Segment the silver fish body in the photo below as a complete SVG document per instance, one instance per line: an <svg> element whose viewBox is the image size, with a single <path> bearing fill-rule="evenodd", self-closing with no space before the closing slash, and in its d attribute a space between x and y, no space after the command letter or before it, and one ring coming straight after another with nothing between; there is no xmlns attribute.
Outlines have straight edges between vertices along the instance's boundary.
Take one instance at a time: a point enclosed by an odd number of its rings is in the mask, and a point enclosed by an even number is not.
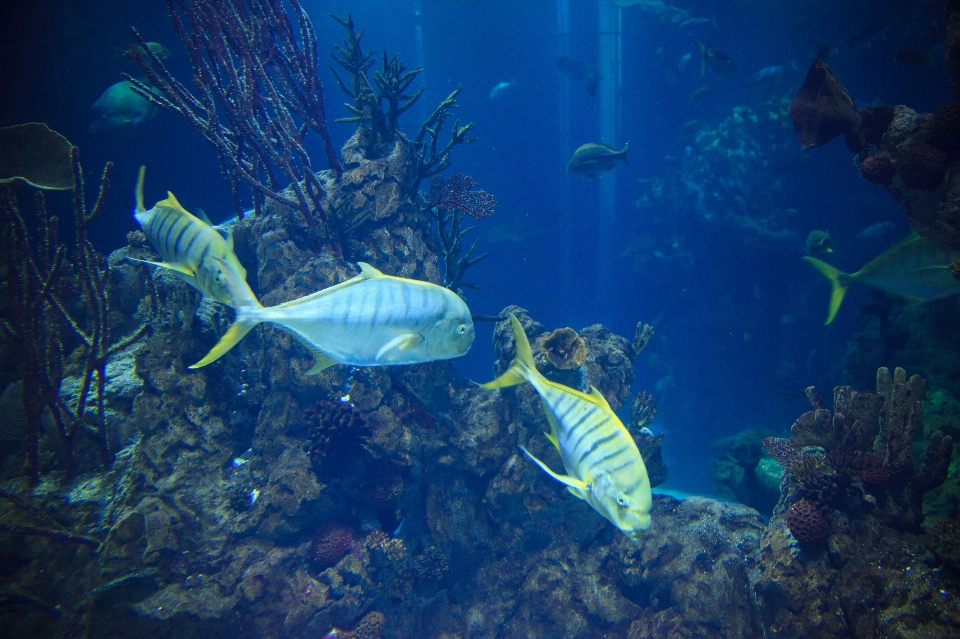
<svg viewBox="0 0 960 639"><path fill-rule="evenodd" d="M215 300L233 306L248 305L257 301L246 282L246 273L232 249L232 242L208 224L185 210L170 191L167 198L148 210L143 205L143 185L145 168L141 167L136 190L136 208L134 216L150 243L162 259L158 262L142 261L168 269L176 276Z"/></svg>
<svg viewBox="0 0 960 639"><path fill-rule="evenodd" d="M517 356L510 368L496 380L481 386L488 389L506 387L527 381L531 383L541 398L551 429L547 437L560 453L567 475L559 475L521 446L522 451L552 477L564 484L573 495L584 500L628 537L635 540L651 525L652 494L646 467L635 442L601 394L594 388L587 394L546 379L536 368L528 341L518 320L511 316L517 347Z"/></svg>
<svg viewBox="0 0 960 639"><path fill-rule="evenodd" d="M203 366L216 360L236 343L254 326L262 322L273 323L289 331L310 349L317 362L308 373L316 373L336 363L357 366L406 365L459 357L468 351L475 337L471 314L463 300L450 290L428 282L384 275L368 264L360 263L361 273L350 280L310 295L266 309L258 304L237 307L237 320L211 352L193 367Z"/></svg>

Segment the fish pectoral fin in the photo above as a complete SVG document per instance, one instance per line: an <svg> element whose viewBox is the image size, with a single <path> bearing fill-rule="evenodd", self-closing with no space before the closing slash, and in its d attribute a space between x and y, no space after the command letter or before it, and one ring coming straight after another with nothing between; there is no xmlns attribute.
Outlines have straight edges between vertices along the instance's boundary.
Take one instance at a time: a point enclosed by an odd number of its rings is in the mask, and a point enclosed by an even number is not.
<svg viewBox="0 0 960 639"><path fill-rule="evenodd" d="M140 259L129 257L127 259L140 262L175 271L194 278L196 276L195 272L185 266L174 264Z"/></svg>
<svg viewBox="0 0 960 639"><path fill-rule="evenodd" d="M581 480L567 475L561 475L553 471L544 463L533 455L522 446L518 446L522 451L543 470L557 481L564 484L569 488L576 489L580 491L587 491L587 484Z"/></svg>
<svg viewBox="0 0 960 639"><path fill-rule="evenodd" d="M375 355L375 361L379 361L389 352L395 349L404 352L413 349L423 343L424 339L421 335L413 333L405 333L395 337L382 346Z"/></svg>

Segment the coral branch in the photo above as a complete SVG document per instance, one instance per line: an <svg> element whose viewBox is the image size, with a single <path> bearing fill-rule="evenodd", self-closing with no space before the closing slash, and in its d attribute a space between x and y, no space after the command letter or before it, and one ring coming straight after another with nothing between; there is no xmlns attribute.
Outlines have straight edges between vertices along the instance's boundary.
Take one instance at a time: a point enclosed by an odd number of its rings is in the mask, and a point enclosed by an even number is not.
<svg viewBox="0 0 960 639"><path fill-rule="evenodd" d="M485 191L475 190L479 183L464 174L456 173L446 180L436 175L430 180L431 192L427 207L436 224L436 233L441 243L445 265L444 286L462 295L462 287L478 289L479 287L463 280L466 270L483 260L488 254L484 254L474 257L476 240L465 253L463 247L463 238L473 227L462 228L462 224L466 216L478 221L492 214L496 206L496 199Z"/></svg>

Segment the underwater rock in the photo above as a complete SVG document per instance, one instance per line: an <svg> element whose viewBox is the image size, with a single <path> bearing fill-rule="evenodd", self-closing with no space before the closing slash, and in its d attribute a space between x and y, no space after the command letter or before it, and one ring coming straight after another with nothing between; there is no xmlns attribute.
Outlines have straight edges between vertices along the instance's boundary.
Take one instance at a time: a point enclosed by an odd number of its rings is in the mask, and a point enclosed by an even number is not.
<svg viewBox="0 0 960 639"><path fill-rule="evenodd" d="M861 177L874 184L884 186L891 184L896 173L896 166L890 158L886 155L875 155L866 158L860 162L859 167Z"/></svg>
<svg viewBox="0 0 960 639"><path fill-rule="evenodd" d="M823 145L840 135L844 135L847 146L852 152L859 152L863 146L862 135L860 131L861 119L858 108L847 90L842 86L830 67L817 58L811 65L804 83L799 90L790 106L790 114L804 150Z"/></svg>
<svg viewBox="0 0 960 639"><path fill-rule="evenodd" d="M923 144L915 146L902 155L898 163L899 174L905 186L909 188L933 191L937 189L943 181L946 169L947 156L932 146Z"/></svg>
<svg viewBox="0 0 960 639"><path fill-rule="evenodd" d="M771 513L780 493L778 480L771 488L769 480L765 477L761 477L759 469L765 458L762 443L769 435L768 431L761 429L744 430L731 436L714 439L710 444L711 448L721 452L723 457L710 461L710 470L717 487L718 494L725 498L741 502L766 514Z"/></svg>

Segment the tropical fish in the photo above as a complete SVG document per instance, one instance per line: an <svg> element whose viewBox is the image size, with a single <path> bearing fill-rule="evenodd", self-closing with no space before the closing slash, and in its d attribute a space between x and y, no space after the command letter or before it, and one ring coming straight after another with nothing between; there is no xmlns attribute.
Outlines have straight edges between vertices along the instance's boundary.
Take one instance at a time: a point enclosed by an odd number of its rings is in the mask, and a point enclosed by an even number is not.
<svg viewBox="0 0 960 639"><path fill-rule="evenodd" d="M820 253L829 253L833 252L834 243L828 231L814 230L809 233L806 242L806 250L807 254Z"/></svg>
<svg viewBox="0 0 960 639"><path fill-rule="evenodd" d="M960 251L952 252L942 251L915 233L911 233L908 237L891 247L853 274L847 274L824 262L809 256L803 257L832 282L832 291L826 324L831 323L835 317L851 282L859 282L885 292L900 296L916 302L925 302L960 294L960 281L953 277L950 264L960 259Z"/></svg>
<svg viewBox="0 0 960 639"><path fill-rule="evenodd" d="M589 95L595 95L601 78L596 68L592 63L574 60L568 57L559 57L556 63L559 70L568 77L583 84Z"/></svg>
<svg viewBox="0 0 960 639"><path fill-rule="evenodd" d="M314 354L315 364L306 374L315 374L336 363L358 366L402 365L454 358L464 355L472 345L475 335L471 314L463 300L449 289L427 282L385 275L368 264L360 262L361 273L351 279L313 294L271 307L262 307L255 298L235 307L236 320L210 352L190 368L198 368L214 362L243 338L253 327L262 322L273 323L291 332Z"/></svg>
<svg viewBox="0 0 960 639"><path fill-rule="evenodd" d="M109 86L94 103L91 108L97 117L88 126L88 131L94 133L131 126L135 126L153 118L157 110L153 104L135 92L131 82L125 80Z"/></svg>
<svg viewBox="0 0 960 639"><path fill-rule="evenodd" d="M679 59L677 63L676 68L678 72L683 72L693 57L692 53L688 52L683 55Z"/></svg>
<svg viewBox="0 0 960 639"><path fill-rule="evenodd" d="M650 527L652 498L650 482L644 462L635 442L600 392L592 387L589 395L547 379L537 370L527 338L519 321L511 314L510 319L516 342L516 357L507 371L495 380L480 387L488 389L504 388L528 381L539 395L551 429L545 436L559 450L567 475L559 475L521 446L521 450L551 477L564 484L573 495L585 501L632 540L637 541L641 533Z"/></svg>
<svg viewBox="0 0 960 639"><path fill-rule="evenodd" d="M867 45L871 45L876 39L884 38L889 25L887 21L879 19L873 21L863 29L852 36L848 42L848 48L852 49Z"/></svg>
<svg viewBox="0 0 960 639"><path fill-rule="evenodd" d="M516 81L501 81L491 89L489 96L489 99L494 100L502 96L506 92L516 86Z"/></svg>
<svg viewBox="0 0 960 639"><path fill-rule="evenodd" d="M768 66L763 68L751 75L743 85L744 88L750 88L758 86L762 84L777 82L784 76L787 67L783 65L777 65L775 66Z"/></svg>
<svg viewBox="0 0 960 639"><path fill-rule="evenodd" d="M580 175L590 178L598 178L601 173L612 170L616 164L617 160L623 160L629 167L629 162L627 157L628 143L620 152L605 144L587 143L578 148L569 160L567 169L569 173Z"/></svg>
<svg viewBox="0 0 960 639"><path fill-rule="evenodd" d="M715 87L711 85L704 85L692 91L688 99L688 105L692 105L705 99L713 93Z"/></svg>
<svg viewBox="0 0 960 639"><path fill-rule="evenodd" d="M708 47L698 40L701 57L701 77L709 67L718 77L722 78L733 74L736 70L735 64L729 55L723 51L712 47Z"/></svg>
<svg viewBox="0 0 960 639"><path fill-rule="evenodd" d="M143 187L146 167L141 167L136 188L136 208L134 216L149 241L161 258L160 262L136 260L168 269L177 277L219 302L233 306L259 304L246 282L246 271L237 258L232 248L232 236L225 237L207 223L185 210L170 191L166 199L158 202L151 210L145 209L143 201Z"/></svg>

